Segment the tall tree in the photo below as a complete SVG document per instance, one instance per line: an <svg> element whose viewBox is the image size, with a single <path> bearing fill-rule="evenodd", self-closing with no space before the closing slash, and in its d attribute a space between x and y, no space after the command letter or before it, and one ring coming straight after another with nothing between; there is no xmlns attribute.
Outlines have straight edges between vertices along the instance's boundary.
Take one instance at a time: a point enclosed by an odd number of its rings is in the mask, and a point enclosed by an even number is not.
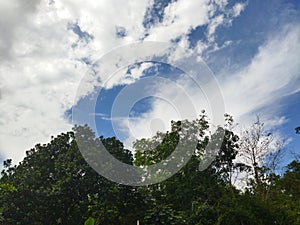
<svg viewBox="0 0 300 225"><path fill-rule="evenodd" d="M263 122L261 122L258 116L256 122L249 128L245 129L242 133L240 138L239 147L240 155L246 165L248 165L251 169L251 174L249 174L253 176L254 185L255 189L263 194L265 192L263 187L265 183L266 175L266 171L270 169L272 173L276 169L279 163L282 158L283 150L283 141L276 138L271 132L266 130Z"/></svg>
<svg viewBox="0 0 300 225"><path fill-rule="evenodd" d="M159 217L159 212L167 213L172 217L177 218L181 218L181 221L187 221L186 224L203 224L209 224L209 221L213 222L218 210L213 207L218 204L223 195L230 194L236 194L237 192L231 181L232 175L236 169L241 168L241 164L235 163L234 161L237 155L238 143L238 136L226 128L219 127L211 134L209 123L204 112L197 120L189 121L172 121L171 132L164 133L158 133L154 138L137 140L134 145L136 153L135 164L141 166L156 163L168 157L174 150L180 138L195 138L197 144L188 163L177 173L167 180L155 185L145 188L145 192L148 196L153 207L145 213L153 216L150 218ZM226 114L226 122L229 126L229 121L233 119ZM203 160L208 160L209 164L204 164ZM144 222L148 221L149 217L146 217ZM163 205L167 205L166 209Z"/></svg>
<svg viewBox="0 0 300 225"><path fill-rule="evenodd" d="M87 127L76 126L73 132L64 133L52 139L50 143L45 145L38 144L32 149L26 152L26 156L22 162L17 166L11 167L9 160L5 162L5 169L2 173L2 177L0 181L1 211L5 224L83 224L86 219L90 216L94 216L96 220L96 224L127 224L134 223L139 210L136 210L136 215L133 215L133 211L137 205L141 204L141 199L135 189L130 187L119 185L104 178L99 175L86 163L79 150L75 140L75 132L79 136L84 136L87 142L93 142L95 146L101 140L105 146L115 157L132 164L132 156L127 150L123 148L123 144L114 138L103 138L97 139L92 131Z"/></svg>

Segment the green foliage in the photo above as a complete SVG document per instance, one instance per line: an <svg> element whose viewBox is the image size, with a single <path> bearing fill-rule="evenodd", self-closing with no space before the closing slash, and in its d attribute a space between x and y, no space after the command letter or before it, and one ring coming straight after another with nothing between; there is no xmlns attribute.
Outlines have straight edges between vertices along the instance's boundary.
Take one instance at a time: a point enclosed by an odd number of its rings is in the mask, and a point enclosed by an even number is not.
<svg viewBox="0 0 300 225"><path fill-rule="evenodd" d="M81 134L90 142L97 142L92 131L87 127L75 127L73 132L69 132L60 135L52 139L50 143L45 145L36 145L34 149L27 151L24 159L17 167L11 167L11 161L5 161L5 166L0 183L1 190L0 191L1 214L5 220L5 225L14 224L83 224L86 218L94 214L99 216L98 223L117 223L122 224L120 221L126 216L131 223L135 220L129 220L128 215L133 205L140 203L138 195L133 188L119 185L115 183L111 182L100 176L86 163L80 152L74 139L75 137L74 132ZM117 157L129 163L132 163L132 156L123 147L122 143L113 138L106 139L102 138L104 145Z"/></svg>
<svg viewBox="0 0 300 225"><path fill-rule="evenodd" d="M22 162L13 167L11 159L4 161L4 167L0 181L0 224L9 225L14 224L66 224L70 225L75 224L95 225L106 224L135 224L138 219L141 225L163 224L228 225L248 225L288 224L295 225L300 224L300 162L296 160L290 163L282 175L273 174L267 167L257 166L261 182L261 188L264 198L257 190L256 183L248 179L249 187L242 192L235 187L233 175L244 173L243 177L252 174L248 166L242 163L236 163L236 157L240 154L239 137L231 129L233 121L229 114L225 116L226 126L216 128L215 133L211 133L207 117L204 114L194 121L172 121L172 130L164 134L158 132L153 138L137 140L134 144L135 157L115 138L96 137L92 130L86 126L75 126L72 132L63 133L52 139L50 143L43 145L38 144L32 149L26 152L26 156ZM132 187L116 184L98 175L85 161L78 148L75 138L80 138L86 148L101 148L101 142L113 156L127 164L142 166L154 164L168 157L174 151L179 140L192 139L198 141L187 164L177 173L170 178L160 183L144 187ZM215 156L209 166L205 169L200 167L206 160L210 160L209 154ZM216 146L215 141L222 137L221 146Z"/></svg>
<svg viewBox="0 0 300 225"><path fill-rule="evenodd" d="M144 219L140 222L143 224L147 224L168 225L181 225L186 224L186 222L184 212L178 211L179 210L174 210L174 206L173 208L172 205L164 204L157 204L155 203L152 208L151 208L146 211Z"/></svg>
<svg viewBox="0 0 300 225"><path fill-rule="evenodd" d="M95 219L91 217L90 217L85 221L84 225L94 225L95 223Z"/></svg>

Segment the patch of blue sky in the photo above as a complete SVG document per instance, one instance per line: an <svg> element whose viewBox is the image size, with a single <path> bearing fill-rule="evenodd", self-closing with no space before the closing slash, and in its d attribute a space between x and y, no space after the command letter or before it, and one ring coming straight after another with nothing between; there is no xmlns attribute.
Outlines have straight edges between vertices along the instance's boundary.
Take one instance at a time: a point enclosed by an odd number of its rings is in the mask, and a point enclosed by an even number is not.
<svg viewBox="0 0 300 225"><path fill-rule="evenodd" d="M291 153L295 153L299 156L300 154L300 135L295 133L295 128L299 126L300 126L300 113L299 109L300 101L300 91L297 92L291 95L285 96L280 99L278 103L281 109L281 111L280 116L284 116L286 119L288 121L279 128L282 133L286 138L290 138L292 139L290 143L287 147L286 161L289 161L294 159L294 155Z"/></svg>
<svg viewBox="0 0 300 225"><path fill-rule="evenodd" d="M116 28L116 36L119 38L123 38L127 36L127 32L125 28L126 27L118 26Z"/></svg>
<svg viewBox="0 0 300 225"><path fill-rule="evenodd" d="M92 60L88 57L83 57L79 60L81 61L87 65L92 65Z"/></svg>
<svg viewBox="0 0 300 225"><path fill-rule="evenodd" d="M284 143L283 153L283 157L279 164L279 171L276 171L280 174L282 167L286 166L288 162L296 159L295 155L300 156L300 135L295 132L296 127L300 126L299 108L300 102L300 91L293 94L284 96L279 99L277 99L273 102L258 109L251 114L258 115L264 122L264 116L270 114L277 115L273 122L275 124L266 124L268 129L273 133L279 133L281 139Z"/></svg>
<svg viewBox="0 0 300 225"><path fill-rule="evenodd" d="M70 109L65 112L65 118L72 121L73 124L82 125L88 124L91 128L95 128L93 125L95 122L98 136L102 135L106 137L111 137L116 136L113 129L111 122L111 110L113 102L116 97L121 90L125 86L116 86L110 89L101 89L98 95L96 96L95 93L86 96L82 98ZM95 106L91 105L96 97L96 104Z"/></svg>
<svg viewBox="0 0 300 225"><path fill-rule="evenodd" d="M97 98L95 109L95 119L96 123L97 131L99 135L108 136L114 136L115 134L112 124L111 111L115 100L120 93L127 85L116 85L109 89L101 89L101 90ZM183 71L170 65L162 63L156 63L154 62L152 67L145 70L143 75L144 77L157 76L167 79L170 81L175 82L182 77ZM153 102L155 99L154 95L140 100L134 104L128 116L129 119L135 119L140 117L144 114L151 111ZM130 65L127 72L131 73L130 70L138 66L138 65ZM129 85L134 85L133 83ZM85 99L88 100L88 98Z"/></svg>
<svg viewBox="0 0 300 225"><path fill-rule="evenodd" d="M169 80L175 82L179 79L180 75L184 73L183 71L178 68L175 67L169 64L163 63L155 63L156 69L156 75Z"/></svg>
<svg viewBox="0 0 300 225"><path fill-rule="evenodd" d="M217 51L208 51L204 52L205 61L216 75L229 74L247 66L258 52L260 46L264 44L272 34L276 33L287 24L292 24L300 21L299 10L300 1L287 1L281 0L277 1L269 0L262 1L254 0L249 0L245 9L238 18L233 19L232 24L222 25L216 29L215 39L217 46L221 46L226 42L230 40L231 44ZM110 89L103 89L97 99L95 119L97 127L98 134L106 136L115 136L110 117L113 103L116 97L126 85L117 85ZM277 100L275 104L281 104L281 115L286 117L288 122L280 126L280 130L285 134L293 138L293 145L295 149L299 154L300 144L300 135L296 135L294 129L296 126L300 126L298 105L299 106L300 93ZM160 76L175 81L184 73L178 69L165 64L155 63L155 66L149 68L144 72L143 76ZM148 28L157 23L162 22L164 14L164 10L171 1L159 1L155 0L153 7L148 9L143 22L144 26ZM141 116L151 110L154 97L150 97L138 101L133 107L128 116L133 118ZM205 43L207 40L206 34L207 30L207 26L199 26L192 30L188 37L190 43L190 47L194 48L199 40ZM78 24L74 24L72 30L81 38L91 38L88 33L81 30ZM126 34L126 30L118 28L115 34L121 38ZM260 109L264 112L272 110L273 104ZM227 8L231 8L237 1L229 1ZM130 70L140 65L132 65L127 72L130 76Z"/></svg>
<svg viewBox="0 0 300 225"><path fill-rule="evenodd" d="M142 75L141 77L157 76L162 77L174 82L180 77L180 75L184 73L183 71L178 68L166 63L162 63L159 59L160 58L156 58L155 61L149 61L141 62L128 66L127 74L131 75L131 70L138 68L144 63L149 63L149 62L153 64L152 66L144 70Z"/></svg>
<svg viewBox="0 0 300 225"><path fill-rule="evenodd" d="M216 51L208 52L204 57L207 64L212 68L214 73L224 72L227 74L245 66L250 63L252 59L258 52L259 47L265 43L273 34L275 34L286 25L295 23L300 21L299 6L299 1L288 1L281 0L277 1L267 0L263 1L255 0L247 1L247 6L240 16L233 20L231 26L221 26L217 28L215 35L215 40L218 46L222 46L227 41L231 41L232 43L226 47ZM189 37L192 39L191 43L195 43L197 39L196 35ZM203 37L203 29L200 33ZM199 39L201 40L201 35Z"/></svg>
<svg viewBox="0 0 300 225"><path fill-rule="evenodd" d="M154 96L151 96L144 98L136 102L131 109L129 115L129 119L134 119L140 117L144 114L152 110L152 106L155 99L155 97Z"/></svg>
<svg viewBox="0 0 300 225"><path fill-rule="evenodd" d="M207 42L206 33L207 35L207 30L208 26L206 25L202 25L204 26L198 26L194 29L191 30L188 36L189 46L191 48L195 48L198 42L199 41L203 42Z"/></svg>
<svg viewBox="0 0 300 225"><path fill-rule="evenodd" d="M64 119L68 121L70 123L72 123L72 108L69 109L64 112Z"/></svg>
<svg viewBox="0 0 300 225"><path fill-rule="evenodd" d="M204 51L203 54L205 61L215 74L220 76L224 75L228 76L231 72L235 72L246 67L252 60L254 56L258 53L259 49L268 39L277 34L286 26L292 26L300 21L300 16L299 12L300 6L300 1L295 0L291 1L286 1L282 0L276 1L269 0L263 1L255 0L247 1L247 5L245 9L239 17L235 18L230 26L226 25L222 25L217 28L215 35L215 41L218 46L222 46L226 41L230 41L231 44L216 51ZM295 134L295 127L300 125L299 109L300 99L300 92L277 99L269 105L265 105L263 109L260 109L252 114L268 114L273 110L279 117L283 116L288 120L277 128L284 136L292 138L291 143L286 146L287 153L284 160L284 164L289 161L293 160L293 155L289 153L290 150L300 155L300 135ZM206 36L207 26L200 26L190 32L189 39L191 48L195 47L199 40L207 44ZM227 8L232 7L237 1L229 1ZM299 80L294 82L299 82Z"/></svg>
<svg viewBox="0 0 300 225"><path fill-rule="evenodd" d="M115 136L115 134L113 130L111 118L111 110L113 106L114 100L121 91L125 86L126 85L119 85L109 89L101 89L101 90L98 95L97 98L95 109L95 113L94 118L96 123L96 127L99 135L108 136Z"/></svg>
<svg viewBox="0 0 300 225"><path fill-rule="evenodd" d="M171 3L177 1L175 0L154 0L152 7L149 7L146 12L144 17L143 26L148 29L152 26L163 21L164 15L164 9Z"/></svg>
<svg viewBox="0 0 300 225"><path fill-rule="evenodd" d="M74 23L68 23L67 29L68 27L68 29L73 31L78 37L78 38L86 43L88 43L92 40L94 39L93 35L92 35L87 32L82 30L78 23L78 22Z"/></svg>

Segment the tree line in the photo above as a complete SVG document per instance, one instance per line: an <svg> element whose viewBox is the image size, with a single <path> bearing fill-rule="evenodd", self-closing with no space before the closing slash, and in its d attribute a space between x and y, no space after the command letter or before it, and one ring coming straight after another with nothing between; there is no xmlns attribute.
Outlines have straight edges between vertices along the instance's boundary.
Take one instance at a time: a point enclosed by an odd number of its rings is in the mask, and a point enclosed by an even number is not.
<svg viewBox="0 0 300 225"><path fill-rule="evenodd" d="M52 138L48 144L39 144L26 152L26 157L17 165L13 165L11 158L5 161L0 180L0 224L15 225L66 224L70 225L87 224L127 224L136 224L137 219L141 225L166 224L220 225L300 224L300 163L297 157L285 167L284 171L280 173L276 170L283 153L284 144L276 140L273 134L265 130L265 126L259 119L250 127L246 129L238 135L233 130L234 123L231 115L225 115L225 125L211 132L211 126L204 112L198 119L191 121L171 121L172 129L164 134L159 132L152 138L136 140L133 146L135 154L124 148L124 144L114 137L96 137L94 132L87 126L75 126L72 131L64 133ZM82 136L89 142L96 146L101 142L114 157L125 163L141 167L154 164L168 157L174 150L180 138L194 138L198 141L189 161L180 171L165 181L152 185L136 187L123 185L110 181L96 173L87 163L79 150L75 136ZM203 161L209 144L221 131L224 136L222 142L214 159L207 168L199 168Z"/></svg>

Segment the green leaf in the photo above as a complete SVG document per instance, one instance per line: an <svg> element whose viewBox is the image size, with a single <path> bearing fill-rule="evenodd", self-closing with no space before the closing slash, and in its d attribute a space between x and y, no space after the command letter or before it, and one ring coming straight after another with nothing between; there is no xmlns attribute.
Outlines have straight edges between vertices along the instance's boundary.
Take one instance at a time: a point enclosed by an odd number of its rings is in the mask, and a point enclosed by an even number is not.
<svg viewBox="0 0 300 225"><path fill-rule="evenodd" d="M85 221L84 225L94 225L95 221L94 218L90 217Z"/></svg>

